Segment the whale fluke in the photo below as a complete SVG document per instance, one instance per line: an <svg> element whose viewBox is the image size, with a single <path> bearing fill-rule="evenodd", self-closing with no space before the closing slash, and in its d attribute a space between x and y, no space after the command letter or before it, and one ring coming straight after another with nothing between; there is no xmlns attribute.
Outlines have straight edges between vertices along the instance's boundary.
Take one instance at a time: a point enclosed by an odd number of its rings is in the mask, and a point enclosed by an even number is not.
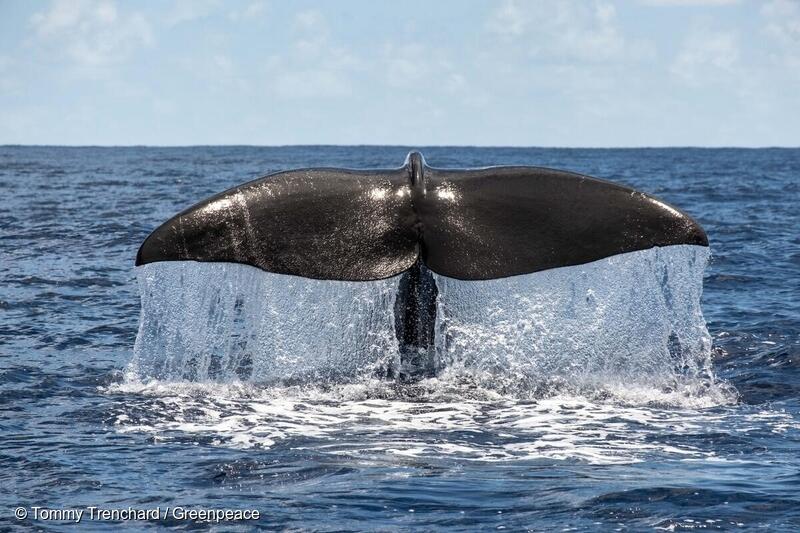
<svg viewBox="0 0 800 533"><path fill-rule="evenodd" d="M651 196L620 185L579 174L544 168L515 166L460 170L427 167L421 154L412 151L402 168L382 170L304 169L271 174L213 196L176 215L156 229L143 243L137 255L136 265L165 261L241 262L267 271L319 279L357 281L385 279L410 270L418 261L437 274L464 280L494 279L590 262L610 256L660 246L687 244L705 246L709 243L703 229L687 214Z"/></svg>
<svg viewBox="0 0 800 533"><path fill-rule="evenodd" d="M535 167L495 167L467 170L429 168L420 153L410 153L403 168L383 170L304 169L275 173L226 191L185 210L160 226L144 241L138 253L136 265L165 261L233 262L247 264L269 272L324 280L371 281L402 275L394 303L395 333L401 352L400 379L435 374L434 343L438 290L432 273L461 280L490 280L591 262L617 254L673 245L709 245L703 229L686 214L651 196L620 185L569 172Z"/></svg>

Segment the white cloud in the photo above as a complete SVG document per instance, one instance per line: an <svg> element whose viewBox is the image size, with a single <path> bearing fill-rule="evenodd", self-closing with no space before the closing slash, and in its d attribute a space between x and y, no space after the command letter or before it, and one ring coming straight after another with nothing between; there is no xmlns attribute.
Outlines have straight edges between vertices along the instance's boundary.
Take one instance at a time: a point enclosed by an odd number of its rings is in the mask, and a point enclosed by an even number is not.
<svg viewBox="0 0 800 533"><path fill-rule="evenodd" d="M220 0L174 0L173 5L164 17L165 22L171 26L192 21L210 16L220 5Z"/></svg>
<svg viewBox="0 0 800 533"><path fill-rule="evenodd" d="M293 23L296 39L287 53L270 57L267 62L267 73L277 94L286 98L325 98L349 96L353 91L353 75L362 62L351 53L347 47L341 46L332 41L326 19L320 11L308 10L297 13Z"/></svg>
<svg viewBox="0 0 800 533"><path fill-rule="evenodd" d="M767 23L766 27L769 33L781 42L788 45L800 46L800 2L785 0L773 0L763 5L761 11L762 15L766 18Z"/></svg>
<svg viewBox="0 0 800 533"><path fill-rule="evenodd" d="M121 62L137 49L152 45L154 41L153 33L150 24L144 16L138 13L120 14L114 2L110 0L54 0L45 11L37 12L29 20L39 44L43 45L59 53L63 53L74 62L83 66L102 66Z"/></svg>
<svg viewBox="0 0 800 533"><path fill-rule="evenodd" d="M527 16L514 1L507 1L502 6L492 13L487 25L490 31L505 37L517 37L522 35L525 31L528 24Z"/></svg>
<svg viewBox="0 0 800 533"><path fill-rule="evenodd" d="M228 15L229 19L236 22L241 21L247 21L262 18L268 11L268 5L266 1L260 0L249 2L244 8L230 11Z"/></svg>
<svg viewBox="0 0 800 533"><path fill-rule="evenodd" d="M487 99L480 89L469 83L466 77L451 58L445 49L428 46L418 43L386 43L383 48L383 52L377 67L384 69L384 81L392 88L416 92L420 88L424 88L423 93L427 96L445 94L456 98L462 103L473 106L485 104Z"/></svg>
<svg viewBox="0 0 800 533"><path fill-rule="evenodd" d="M671 73L689 84L697 86L727 80L728 76L735 73L739 64L740 53L738 36L734 31L718 30L711 30L699 27L692 30L684 41L681 49L669 68Z"/></svg>
<svg viewBox="0 0 800 533"><path fill-rule="evenodd" d="M800 3L788 0L773 0L762 5L761 14L765 22L765 31L781 49L781 58L787 67L793 69L800 69Z"/></svg>
<svg viewBox="0 0 800 533"><path fill-rule="evenodd" d="M639 0L642 4L658 6L717 6L730 5L739 3L739 0Z"/></svg>
<svg viewBox="0 0 800 533"><path fill-rule="evenodd" d="M557 2L540 0L519 3L513 0L509 0L492 13L487 24L488 29L505 41L516 44L526 43L531 56L545 60L597 62L635 57L647 47L640 43L633 43L626 40L620 30L616 17L616 9L611 3L603 1L564 0Z"/></svg>
<svg viewBox="0 0 800 533"><path fill-rule="evenodd" d="M327 22L323 14L319 10L312 9L299 12L295 15L294 24L296 30L312 33L319 33L323 32L327 35L328 31Z"/></svg>
<svg viewBox="0 0 800 533"><path fill-rule="evenodd" d="M386 80L389 85L397 87L407 87L412 84L427 77L432 69L426 62L426 51L424 47L417 43L410 43L401 45L387 44L384 48L384 52L386 68Z"/></svg>

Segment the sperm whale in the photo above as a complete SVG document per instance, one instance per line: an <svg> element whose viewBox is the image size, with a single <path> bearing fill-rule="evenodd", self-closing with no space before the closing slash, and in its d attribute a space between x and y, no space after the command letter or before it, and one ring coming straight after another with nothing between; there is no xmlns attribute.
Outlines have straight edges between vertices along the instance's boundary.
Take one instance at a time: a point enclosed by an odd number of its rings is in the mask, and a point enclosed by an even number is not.
<svg viewBox="0 0 800 533"><path fill-rule="evenodd" d="M437 288L432 273L460 280L488 280L535 273L544 270L587 263L618 254L673 245L709 246L705 232L689 215L652 196L618 184L562 170L524 166L506 166L471 169L448 169L429 167L419 152L411 152L400 168L373 170L322 168L290 170L267 175L208 198L169 219L147 237L137 253L136 266L165 261L231 262L249 265L270 272L323 280L370 281L401 276L395 306L395 333L408 367L427 372L425 355L434 347Z"/></svg>

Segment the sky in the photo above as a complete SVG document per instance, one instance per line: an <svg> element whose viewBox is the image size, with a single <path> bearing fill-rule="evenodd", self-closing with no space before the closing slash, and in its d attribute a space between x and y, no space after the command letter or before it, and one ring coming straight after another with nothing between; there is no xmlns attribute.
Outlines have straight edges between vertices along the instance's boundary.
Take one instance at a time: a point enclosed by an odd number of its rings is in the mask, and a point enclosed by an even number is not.
<svg viewBox="0 0 800 533"><path fill-rule="evenodd" d="M508 0L486 1L452 0L388 2L363 1L193 0L64 0L44 1L0 0L0 144L115 145L210 145L369 144L614 147L627 146L800 146L800 0Z"/></svg>

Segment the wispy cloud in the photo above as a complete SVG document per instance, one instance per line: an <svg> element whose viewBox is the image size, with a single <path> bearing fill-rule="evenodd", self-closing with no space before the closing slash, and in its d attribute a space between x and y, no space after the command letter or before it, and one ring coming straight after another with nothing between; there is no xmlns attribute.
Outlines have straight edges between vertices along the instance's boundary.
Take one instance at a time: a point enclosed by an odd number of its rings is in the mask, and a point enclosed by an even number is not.
<svg viewBox="0 0 800 533"><path fill-rule="evenodd" d="M671 73L689 84L697 86L721 81L734 73L739 64L740 55L738 34L729 30L713 30L702 27L695 27L684 40L680 51L670 66Z"/></svg>
<svg viewBox="0 0 800 533"><path fill-rule="evenodd" d="M54 0L47 9L33 14L30 21L38 45L46 47L55 54L62 54L75 63L84 66L103 66L121 62L137 49L153 45L155 39L151 25L144 15L137 13L120 13L115 3L110 0Z"/></svg>
<svg viewBox="0 0 800 533"><path fill-rule="evenodd" d="M496 34L506 39L520 37L526 32L527 27L530 23L528 15L520 6L517 2L510 0L505 2L492 13L487 25L488 29Z"/></svg>
<svg viewBox="0 0 800 533"><path fill-rule="evenodd" d="M3 4L0 28L5 44L0 56L0 142L212 143L359 142L401 142L576 145L643 144L796 144L800 94L800 0L503 0L473 3L449 0L409 11L398 3L353 1L292 3L269 0L171 0L137 3L114 0L43 0Z"/></svg>
<svg viewBox="0 0 800 533"><path fill-rule="evenodd" d="M172 26L208 17L214 13L221 5L221 0L174 0L172 5L167 12L163 20L167 25Z"/></svg>
<svg viewBox="0 0 800 533"><path fill-rule="evenodd" d="M264 17L264 15L268 13L269 7L267 2L263 0L256 0L246 4L242 9L234 9L228 12L228 18L233 21L237 22L242 21L250 21L260 19Z"/></svg>
<svg viewBox="0 0 800 533"><path fill-rule="evenodd" d="M289 50L283 53L273 55L267 59L267 74L276 94L284 98L337 98L351 95L353 91L352 75L361 62L347 47L332 41L327 21L319 10L305 10L296 14L293 22L295 38Z"/></svg>
<svg viewBox="0 0 800 533"><path fill-rule="evenodd" d="M487 24L489 30L505 40L527 45L530 55L541 59L569 61L599 62L618 59L637 54L642 48L627 40L622 33L617 19L615 6L608 2L601 1L591 2L576 0L519 2L508 0L493 12Z"/></svg>
<svg viewBox="0 0 800 533"><path fill-rule="evenodd" d="M782 62L790 69L800 69L800 2L785 0L772 0L762 5L761 14L765 22L765 33L774 40L780 48Z"/></svg>
<svg viewBox="0 0 800 533"><path fill-rule="evenodd" d="M731 5L739 3L739 0L639 0L640 3L648 5L673 7L676 6L720 6Z"/></svg>

